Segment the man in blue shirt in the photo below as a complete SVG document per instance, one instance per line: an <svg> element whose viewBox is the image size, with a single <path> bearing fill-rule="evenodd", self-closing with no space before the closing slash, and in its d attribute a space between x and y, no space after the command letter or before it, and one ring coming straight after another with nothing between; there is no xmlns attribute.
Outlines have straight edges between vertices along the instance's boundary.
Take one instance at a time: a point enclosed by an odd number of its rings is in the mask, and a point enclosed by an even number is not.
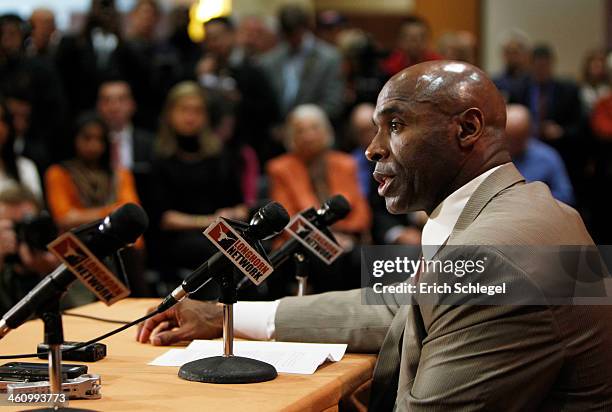
<svg viewBox="0 0 612 412"><path fill-rule="evenodd" d="M555 198L570 205L574 203L573 189L571 184L563 161L555 149L531 135L531 116L527 107L517 104L509 104L507 108L507 116L506 133L509 148L514 164L528 181L541 181L547 184Z"/></svg>

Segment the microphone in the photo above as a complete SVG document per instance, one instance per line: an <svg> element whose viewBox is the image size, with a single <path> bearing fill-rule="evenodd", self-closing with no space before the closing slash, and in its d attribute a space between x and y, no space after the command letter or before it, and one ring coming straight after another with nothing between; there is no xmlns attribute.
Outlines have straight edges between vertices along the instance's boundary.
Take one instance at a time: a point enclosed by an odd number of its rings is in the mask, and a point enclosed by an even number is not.
<svg viewBox="0 0 612 412"><path fill-rule="evenodd" d="M341 195L335 195L324 202L314 215L312 213L313 218L310 222L320 230L326 232L331 236L328 227L347 216L351 210L351 208L346 198ZM294 238L286 242L278 249L270 255L270 261L275 268L283 264L302 244Z"/></svg>
<svg viewBox="0 0 612 412"><path fill-rule="evenodd" d="M136 204L128 203L117 209L103 219L76 228L70 231L88 248L95 257L106 257L131 244L145 231L148 225L148 218L144 210ZM44 278L22 299L5 314L0 321L0 340L10 331L18 327L22 324L42 306L50 303L63 294L70 285L75 281L77 276L63 263L51 273ZM98 279L98 283L104 284L104 279Z"/></svg>
<svg viewBox="0 0 612 412"><path fill-rule="evenodd" d="M227 219L227 221L237 226L247 241L255 241L267 239L281 232L289 221L289 216L286 210L277 202L271 202L262 208L256 213L248 224ZM220 251L216 253L189 275L186 279L163 300L158 307L159 312L164 311L171 307L199 289L205 281L231 265L229 259Z"/></svg>

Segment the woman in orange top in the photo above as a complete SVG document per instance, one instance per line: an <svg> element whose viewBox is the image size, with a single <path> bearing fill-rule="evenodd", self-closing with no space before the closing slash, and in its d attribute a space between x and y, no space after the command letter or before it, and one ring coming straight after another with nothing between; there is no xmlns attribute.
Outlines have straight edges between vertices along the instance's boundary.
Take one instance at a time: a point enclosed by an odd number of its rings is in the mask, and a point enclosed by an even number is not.
<svg viewBox="0 0 612 412"><path fill-rule="evenodd" d="M124 169L113 170L111 165L110 146L110 140L107 127L100 118L92 114L86 114L78 119L74 143L74 158L48 168L45 177L45 184L49 209L54 219L60 228L64 230L102 218L119 206L128 202L139 203L132 173L128 170Z"/></svg>
<svg viewBox="0 0 612 412"><path fill-rule="evenodd" d="M369 229L371 221L371 212L368 204L359 187L356 163L350 155L330 149L333 142L333 130L329 121L324 112L316 105L307 104L299 106L292 111L288 118L286 131L287 135L286 147L290 152L269 161L267 165L267 172L270 179L270 197L282 204L291 215L310 207L317 207L332 195L341 194L346 197L351 207L351 211L348 216L333 226L334 231L352 234L362 234Z"/></svg>
<svg viewBox="0 0 612 412"><path fill-rule="evenodd" d="M287 139L286 144L289 153L280 156L269 161L267 165L267 172L270 179L270 197L282 204L291 215L310 207L318 207L331 196L340 194L347 198L352 210L346 218L337 222L332 228L335 237L347 253L335 262L332 266L328 266L314 259L309 259L309 293L356 288L360 285L359 269L360 265L359 250L353 246L362 242L371 225L371 212L368 204L359 187L356 162L350 155L330 149L333 142L333 131L327 116L317 105L300 105L290 113L286 126ZM268 285L274 297L292 293L291 285L285 282L275 281ZM285 279L291 279L295 274L295 270L289 269L286 273Z"/></svg>

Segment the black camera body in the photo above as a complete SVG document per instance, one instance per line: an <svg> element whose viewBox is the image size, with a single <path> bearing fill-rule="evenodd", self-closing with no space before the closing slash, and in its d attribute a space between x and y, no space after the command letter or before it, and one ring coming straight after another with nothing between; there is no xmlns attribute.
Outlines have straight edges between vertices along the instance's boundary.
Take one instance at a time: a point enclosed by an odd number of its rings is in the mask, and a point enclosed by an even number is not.
<svg viewBox="0 0 612 412"><path fill-rule="evenodd" d="M18 243L25 243L30 249L40 251L47 251L47 244L54 240L58 234L58 229L48 212L44 211L36 215L29 215L23 218L21 221L14 224L14 229Z"/></svg>

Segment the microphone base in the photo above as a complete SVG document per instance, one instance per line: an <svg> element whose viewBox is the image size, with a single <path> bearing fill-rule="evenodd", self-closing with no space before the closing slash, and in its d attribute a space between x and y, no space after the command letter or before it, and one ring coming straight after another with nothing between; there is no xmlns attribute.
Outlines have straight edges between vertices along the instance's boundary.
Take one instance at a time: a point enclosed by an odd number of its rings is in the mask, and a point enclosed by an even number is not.
<svg viewBox="0 0 612 412"><path fill-rule="evenodd" d="M220 384L232 384L255 383L269 381L275 379L278 375L276 370L272 365L258 360L236 356L216 356L193 361L185 364L179 369L178 376L183 379L198 382Z"/></svg>

